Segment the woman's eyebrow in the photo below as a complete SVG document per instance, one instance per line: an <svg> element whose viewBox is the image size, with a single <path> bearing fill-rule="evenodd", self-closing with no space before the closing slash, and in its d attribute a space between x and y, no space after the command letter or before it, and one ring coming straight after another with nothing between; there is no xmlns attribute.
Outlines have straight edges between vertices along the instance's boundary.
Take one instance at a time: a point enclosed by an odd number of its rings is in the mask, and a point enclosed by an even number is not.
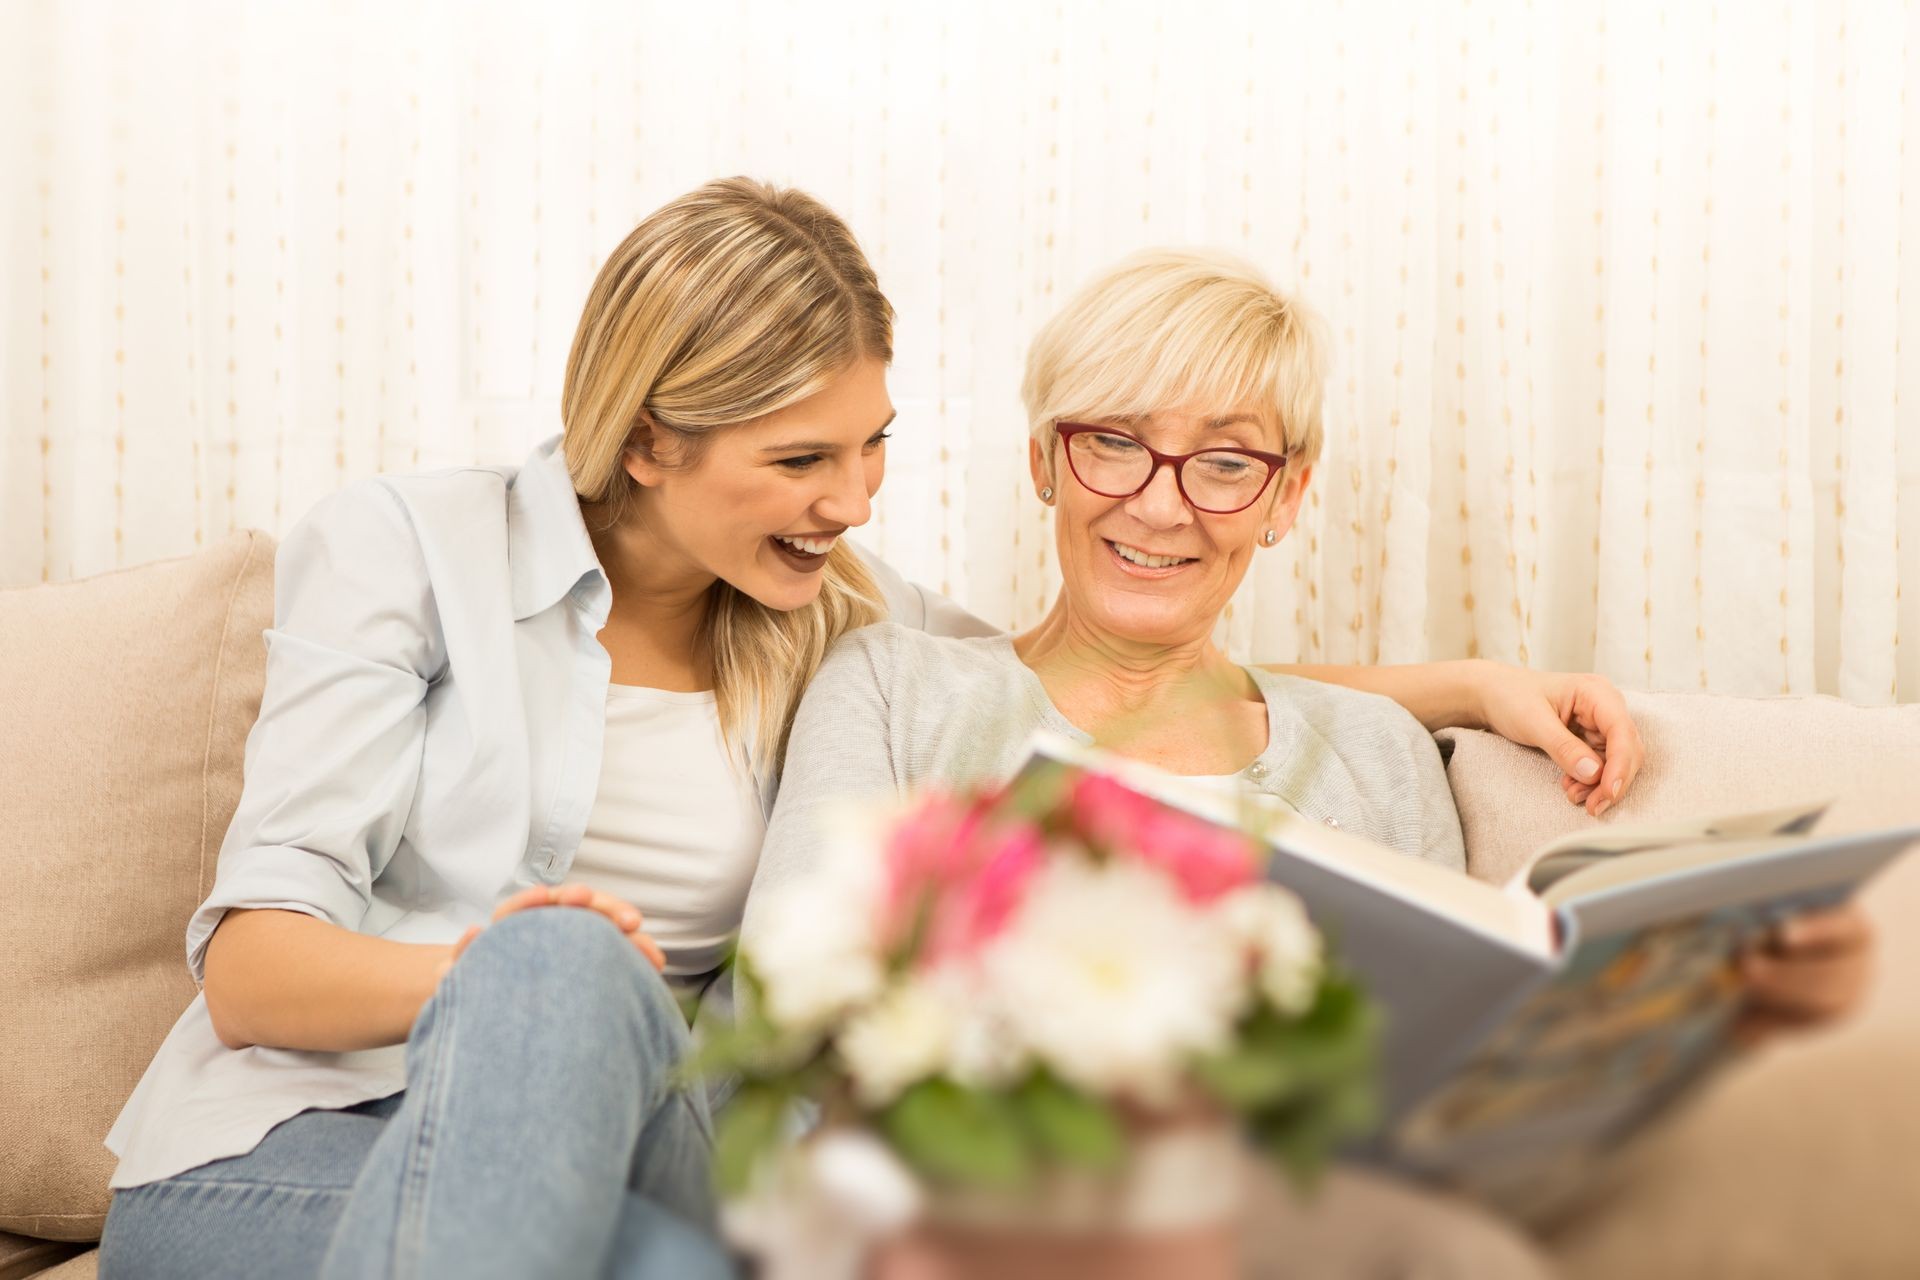
<svg viewBox="0 0 1920 1280"><path fill-rule="evenodd" d="M1260 425L1258 418L1249 414L1232 414L1208 418L1205 425L1211 428L1221 428L1243 422L1256 426Z"/></svg>
<svg viewBox="0 0 1920 1280"><path fill-rule="evenodd" d="M822 441L796 441L764 446L761 451L765 453L803 451L810 452L832 452L841 447L838 443ZM893 424L897 417L897 409L872 433L877 434Z"/></svg>

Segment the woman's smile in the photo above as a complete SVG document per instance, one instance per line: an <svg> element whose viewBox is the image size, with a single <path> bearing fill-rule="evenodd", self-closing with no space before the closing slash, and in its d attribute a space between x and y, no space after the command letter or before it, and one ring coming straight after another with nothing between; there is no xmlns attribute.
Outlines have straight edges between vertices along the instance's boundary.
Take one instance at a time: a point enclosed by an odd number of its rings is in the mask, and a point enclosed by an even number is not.
<svg viewBox="0 0 1920 1280"><path fill-rule="evenodd" d="M814 573L823 569L827 562L829 553L843 530L828 534L802 535L770 534L768 541L782 562L802 573Z"/></svg>
<svg viewBox="0 0 1920 1280"><path fill-rule="evenodd" d="M1152 579L1171 577L1197 562L1197 557L1157 553L1139 545L1102 538L1102 542L1108 550L1109 558L1125 573L1133 577Z"/></svg>

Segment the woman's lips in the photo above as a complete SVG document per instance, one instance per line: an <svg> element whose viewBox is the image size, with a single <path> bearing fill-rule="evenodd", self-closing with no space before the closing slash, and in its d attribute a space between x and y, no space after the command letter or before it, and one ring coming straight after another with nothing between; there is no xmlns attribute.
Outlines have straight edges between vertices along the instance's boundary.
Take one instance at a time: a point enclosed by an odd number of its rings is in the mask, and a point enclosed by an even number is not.
<svg viewBox="0 0 1920 1280"><path fill-rule="evenodd" d="M1187 559L1178 564L1156 568L1152 568L1132 562L1121 555L1112 540L1102 539L1102 543L1112 563L1131 576L1148 579L1160 579L1173 576L1197 563L1196 559Z"/></svg>
<svg viewBox="0 0 1920 1280"><path fill-rule="evenodd" d="M773 536L768 536L767 541L783 561L796 570L805 573L819 572L825 565L828 559L828 553L824 552L816 554L805 553Z"/></svg>

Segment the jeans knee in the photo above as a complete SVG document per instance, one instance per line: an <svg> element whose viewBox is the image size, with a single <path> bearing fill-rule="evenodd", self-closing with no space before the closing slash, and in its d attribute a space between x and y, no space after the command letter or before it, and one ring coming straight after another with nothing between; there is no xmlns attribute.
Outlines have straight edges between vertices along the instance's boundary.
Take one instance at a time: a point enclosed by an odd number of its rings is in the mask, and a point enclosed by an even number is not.
<svg viewBox="0 0 1920 1280"><path fill-rule="evenodd" d="M628 1012L659 1030L684 1030L684 1020L666 982L619 927L597 912L578 907L550 906L521 910L488 927L471 943L456 967L464 986L497 983L513 997L504 1002L523 1011L544 1010L557 1017L606 1016Z"/></svg>

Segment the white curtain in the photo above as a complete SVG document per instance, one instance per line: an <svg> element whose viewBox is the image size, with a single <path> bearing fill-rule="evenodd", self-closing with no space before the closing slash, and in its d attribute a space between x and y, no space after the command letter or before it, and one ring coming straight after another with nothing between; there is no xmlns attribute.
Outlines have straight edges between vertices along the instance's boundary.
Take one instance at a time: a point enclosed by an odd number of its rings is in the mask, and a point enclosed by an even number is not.
<svg viewBox="0 0 1920 1280"><path fill-rule="evenodd" d="M1034 621L1055 585L1046 520L1025 476L1018 376L1032 331L1092 271L1143 244L1205 243L1242 251L1325 313L1336 341L1326 451L1300 527L1257 562L1223 630L1233 653L1261 660L1407 660L1468 654L1607 673L1626 686L1832 694L1871 704L1920 695L1920 589L1920 501L1920 199L1910 208L1920 17L1902 3L1227 2L792 6L736 0L691 4L94 4L28 0L0 8L0 585L28 585L184 553L238 525L282 532L323 493L377 470L514 460L557 427L557 392L577 310L600 260L647 210L712 176L742 172L806 186L848 216L900 311L893 393L902 415L870 541L904 570L1002 624Z"/></svg>

